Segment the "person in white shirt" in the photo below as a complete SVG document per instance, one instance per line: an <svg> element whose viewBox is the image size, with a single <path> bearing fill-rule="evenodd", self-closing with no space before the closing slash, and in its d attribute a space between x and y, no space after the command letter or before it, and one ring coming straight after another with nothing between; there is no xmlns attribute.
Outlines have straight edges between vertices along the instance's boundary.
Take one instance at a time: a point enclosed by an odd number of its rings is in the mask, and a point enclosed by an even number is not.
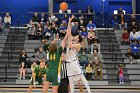
<svg viewBox="0 0 140 93"><path fill-rule="evenodd" d="M135 28L133 28L133 30L130 34L130 38L131 42L133 40L138 40L139 36L138 31L137 33Z"/></svg>
<svg viewBox="0 0 140 93"><path fill-rule="evenodd" d="M11 15L10 17L9 13L6 13L5 17L4 18L4 23L6 28L9 28L11 24Z"/></svg>

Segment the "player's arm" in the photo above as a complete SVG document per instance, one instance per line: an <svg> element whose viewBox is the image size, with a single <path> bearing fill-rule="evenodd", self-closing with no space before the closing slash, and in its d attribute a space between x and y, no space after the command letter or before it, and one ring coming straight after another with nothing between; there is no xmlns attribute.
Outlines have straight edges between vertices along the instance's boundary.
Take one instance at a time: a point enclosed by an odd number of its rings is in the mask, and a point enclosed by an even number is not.
<svg viewBox="0 0 140 93"><path fill-rule="evenodd" d="M36 78L36 73L33 73L33 83L35 86Z"/></svg>

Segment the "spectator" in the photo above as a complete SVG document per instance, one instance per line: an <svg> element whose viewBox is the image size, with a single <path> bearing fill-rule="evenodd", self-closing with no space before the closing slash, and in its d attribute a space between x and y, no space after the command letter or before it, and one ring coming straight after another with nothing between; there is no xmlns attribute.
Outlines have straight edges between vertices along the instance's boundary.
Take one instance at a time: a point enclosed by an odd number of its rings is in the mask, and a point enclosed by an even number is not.
<svg viewBox="0 0 140 93"><path fill-rule="evenodd" d="M4 23L6 28L10 28L11 22L11 18L9 14L10 13L6 13L6 16L4 18Z"/></svg>
<svg viewBox="0 0 140 93"><path fill-rule="evenodd" d="M20 63L24 62L26 67L28 67L27 60L26 61L27 55L27 54L25 50L23 48L21 52L20 51L20 56L19 61Z"/></svg>
<svg viewBox="0 0 140 93"><path fill-rule="evenodd" d="M83 26L84 28L85 26L84 20L80 20L79 26L79 30L83 30Z"/></svg>
<svg viewBox="0 0 140 93"><path fill-rule="evenodd" d="M28 29L32 27L33 21L31 19L27 26L28 28Z"/></svg>
<svg viewBox="0 0 140 93"><path fill-rule="evenodd" d="M92 6L88 6L87 10L86 8L86 13L91 13L89 14L93 13L93 11L91 7Z"/></svg>
<svg viewBox="0 0 140 93"><path fill-rule="evenodd" d="M19 67L20 78L18 79L25 79L26 67L24 62L22 62Z"/></svg>
<svg viewBox="0 0 140 93"><path fill-rule="evenodd" d="M59 33L60 37L64 37L66 33L67 25L66 21L63 21L61 25L60 24Z"/></svg>
<svg viewBox="0 0 140 93"><path fill-rule="evenodd" d="M83 37L82 39L81 46L81 51L85 51L86 53L89 52L88 49L88 44L87 39Z"/></svg>
<svg viewBox="0 0 140 93"><path fill-rule="evenodd" d="M116 29L116 25L117 27L118 21L117 16L114 15L112 19L112 25L114 28L115 31Z"/></svg>
<svg viewBox="0 0 140 93"><path fill-rule="evenodd" d="M42 24L38 24L37 29L36 35L37 39L41 39L42 41L43 37L42 35L43 29Z"/></svg>
<svg viewBox="0 0 140 93"><path fill-rule="evenodd" d="M92 66L89 62L86 68L86 78L87 80L91 80L92 78Z"/></svg>
<svg viewBox="0 0 140 93"><path fill-rule="evenodd" d="M124 14L123 10L121 9L123 8L119 8L118 13L116 14L120 14L118 16L118 20L120 20L121 16L121 14Z"/></svg>
<svg viewBox="0 0 140 93"><path fill-rule="evenodd" d="M88 36L88 32L87 32L85 27L84 26L81 30L80 34L83 38L87 38Z"/></svg>
<svg viewBox="0 0 140 93"><path fill-rule="evenodd" d="M92 15L90 15L94 13L94 12L91 6L88 6L86 10L86 13L88 13L87 16L86 16L88 21L92 19Z"/></svg>
<svg viewBox="0 0 140 93"><path fill-rule="evenodd" d="M138 30L139 27L138 26L135 22L132 22L130 26L130 30L132 31L134 29Z"/></svg>
<svg viewBox="0 0 140 93"><path fill-rule="evenodd" d="M47 56L45 52L44 52L42 47L39 47L39 51L37 52L35 56L37 61L37 64L40 64L40 61L43 60L46 62L47 60Z"/></svg>
<svg viewBox="0 0 140 93"><path fill-rule="evenodd" d="M120 30L123 30L124 32L124 29L127 29L127 24L124 18L124 15L122 14L119 19L119 24Z"/></svg>
<svg viewBox="0 0 140 93"><path fill-rule="evenodd" d="M94 61L97 60L99 60L99 62L103 63L102 54L99 54L97 50L95 48L93 52L93 57Z"/></svg>
<svg viewBox="0 0 140 93"><path fill-rule="evenodd" d="M32 19L32 21L36 24L40 23L39 22L39 18L40 19L38 15L38 13L34 13L34 15Z"/></svg>
<svg viewBox="0 0 140 93"><path fill-rule="evenodd" d="M133 22L136 23L136 17L133 13L131 16L130 22L133 23Z"/></svg>
<svg viewBox="0 0 140 93"><path fill-rule="evenodd" d="M45 27L44 25L44 30L42 34L43 38L47 37L45 38L49 39L49 37L50 37L52 33L51 32L51 26L49 22L50 21L47 21Z"/></svg>
<svg viewBox="0 0 140 93"><path fill-rule="evenodd" d="M53 13L51 14L50 14L49 18L49 22L52 23L56 18L56 17Z"/></svg>
<svg viewBox="0 0 140 93"><path fill-rule="evenodd" d="M63 20L64 21L68 23L68 15L65 14Z"/></svg>
<svg viewBox="0 0 140 93"><path fill-rule="evenodd" d="M138 40L139 36L137 31L136 33L136 29L134 27L133 30L130 34L130 37L129 37L131 41L134 40Z"/></svg>
<svg viewBox="0 0 140 93"><path fill-rule="evenodd" d="M100 43L99 39L95 36L93 40L93 43L94 47L93 48L98 50L98 53L100 53Z"/></svg>
<svg viewBox="0 0 140 93"><path fill-rule="evenodd" d="M93 20L90 20L87 26L87 30L90 31L92 28L95 32L96 28L96 25L91 21Z"/></svg>
<svg viewBox="0 0 140 93"><path fill-rule="evenodd" d="M94 69L95 80L99 79L98 78L98 74L100 76L100 80L102 80L102 68L103 70L102 64L98 61L100 60L95 60Z"/></svg>
<svg viewBox="0 0 140 93"><path fill-rule="evenodd" d="M139 59L139 55L140 57L139 52L139 48L140 46L137 40L134 41L134 42L130 44L130 46L132 49L132 53L134 53L134 59Z"/></svg>
<svg viewBox="0 0 140 93"><path fill-rule="evenodd" d="M43 47L43 51L46 52L48 49L49 51L49 45L48 40L45 40L44 43Z"/></svg>
<svg viewBox="0 0 140 93"><path fill-rule="evenodd" d="M85 53L85 51L83 51L83 53L79 56L79 60L81 67L82 65L84 69L88 64L88 57Z"/></svg>
<svg viewBox="0 0 140 93"><path fill-rule="evenodd" d="M55 23L54 20L51 24L51 31L54 35L54 39L55 37L58 32L58 27Z"/></svg>
<svg viewBox="0 0 140 93"><path fill-rule="evenodd" d="M4 23L2 22L2 18L0 16L0 31L2 34L3 36L4 34Z"/></svg>
<svg viewBox="0 0 140 93"><path fill-rule="evenodd" d="M125 31L122 35L122 43L125 44L129 44L129 34L127 30L128 29L123 30Z"/></svg>
<svg viewBox="0 0 140 93"><path fill-rule="evenodd" d="M88 31L88 42L90 46L91 44L91 53L93 53L93 47L94 49L93 41L95 37L95 31L94 33L93 29L90 29L89 33Z"/></svg>
<svg viewBox="0 0 140 93"><path fill-rule="evenodd" d="M33 23L30 29L29 27L28 33L28 37L30 40L34 40L36 37L36 29L34 24Z"/></svg>
<svg viewBox="0 0 140 93"><path fill-rule="evenodd" d="M124 79L123 81L124 77L123 79L123 73L122 64L120 64L119 67L119 73L118 71L119 75L119 84L124 84Z"/></svg>
<svg viewBox="0 0 140 93"><path fill-rule="evenodd" d="M125 55L129 60L132 65L133 62L133 58L135 57L130 48L129 49L128 47L127 52Z"/></svg>
<svg viewBox="0 0 140 93"><path fill-rule="evenodd" d="M41 14L40 22L44 25L46 21L47 21L44 13Z"/></svg>

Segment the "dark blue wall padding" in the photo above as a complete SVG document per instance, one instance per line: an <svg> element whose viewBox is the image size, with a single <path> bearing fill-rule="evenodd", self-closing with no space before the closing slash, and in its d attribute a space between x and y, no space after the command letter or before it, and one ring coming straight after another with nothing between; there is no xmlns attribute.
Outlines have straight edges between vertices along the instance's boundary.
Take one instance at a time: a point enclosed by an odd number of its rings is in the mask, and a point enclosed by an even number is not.
<svg viewBox="0 0 140 93"><path fill-rule="evenodd" d="M0 12L12 12L12 21L13 19L12 24L15 25L16 25L18 18L20 21L20 25L22 25L28 22L29 22L29 20L32 15L28 14L28 12L48 12L48 0L0 0ZM0 16L5 16L2 14L0 14Z"/></svg>

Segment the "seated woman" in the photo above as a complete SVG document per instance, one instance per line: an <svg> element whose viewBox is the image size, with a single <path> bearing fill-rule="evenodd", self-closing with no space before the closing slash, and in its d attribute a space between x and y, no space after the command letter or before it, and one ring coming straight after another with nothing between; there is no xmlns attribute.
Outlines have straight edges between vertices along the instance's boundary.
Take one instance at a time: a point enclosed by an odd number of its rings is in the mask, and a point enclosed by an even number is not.
<svg viewBox="0 0 140 93"><path fill-rule="evenodd" d="M22 62L19 67L20 78L18 79L25 79L26 69L25 63L23 62Z"/></svg>
<svg viewBox="0 0 140 93"><path fill-rule="evenodd" d="M86 78L87 80L91 80L92 78L92 67L91 63L89 63L86 68Z"/></svg>
<svg viewBox="0 0 140 93"><path fill-rule="evenodd" d="M88 31L88 42L90 46L91 44L91 53L93 53L93 49L94 45L93 46L93 41L95 37L95 33L93 29L90 29L89 33Z"/></svg>
<svg viewBox="0 0 140 93"><path fill-rule="evenodd" d="M20 53L20 57L19 61L20 63L24 62L25 64L25 66L29 65L27 63L26 57L27 59L27 54L25 50L23 48Z"/></svg>

